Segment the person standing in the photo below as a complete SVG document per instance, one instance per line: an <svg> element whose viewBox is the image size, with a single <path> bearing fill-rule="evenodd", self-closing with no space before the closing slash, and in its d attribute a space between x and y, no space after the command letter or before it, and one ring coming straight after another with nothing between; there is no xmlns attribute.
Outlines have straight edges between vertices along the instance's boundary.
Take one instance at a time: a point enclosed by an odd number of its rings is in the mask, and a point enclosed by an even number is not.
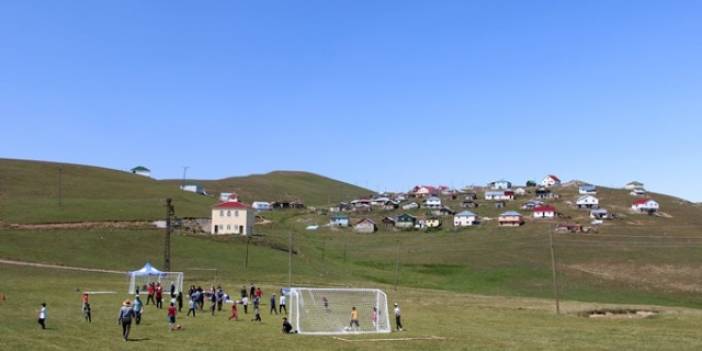
<svg viewBox="0 0 702 351"><path fill-rule="evenodd" d="M170 289L170 294L171 296L175 296L176 294L176 287L174 282L171 282Z"/></svg>
<svg viewBox="0 0 702 351"><path fill-rule="evenodd" d="M241 301L244 309L244 313L247 314L248 314L248 306L249 300L247 296L244 296Z"/></svg>
<svg viewBox="0 0 702 351"><path fill-rule="evenodd" d="M358 317L358 312L355 306L353 308L352 306L351 316L351 320L349 326L351 329L355 325L356 328L360 328Z"/></svg>
<svg viewBox="0 0 702 351"><path fill-rule="evenodd" d="M169 327L170 331L171 331L175 330L176 326L176 317L177 309L174 303L170 303L169 308L168 306L167 314L169 321Z"/></svg>
<svg viewBox="0 0 702 351"><path fill-rule="evenodd" d="M398 303L395 303L394 306L394 311L396 323L396 330L399 331L403 331L403 326L401 322L401 311L399 306Z"/></svg>
<svg viewBox="0 0 702 351"><path fill-rule="evenodd" d="M146 305L147 305L151 302L152 304L156 304L156 303L154 299L155 287L153 283L154 282L150 282L147 287L147 298Z"/></svg>
<svg viewBox="0 0 702 351"><path fill-rule="evenodd" d="M270 314L271 314L275 313L277 316L278 312L276 308L276 296L274 293L271 295L270 302Z"/></svg>
<svg viewBox="0 0 702 351"><path fill-rule="evenodd" d="M240 291L240 296L242 299L247 296L247 293L245 285L242 285L242 287Z"/></svg>
<svg viewBox="0 0 702 351"><path fill-rule="evenodd" d="M378 315L377 308L374 306L371 311L371 321L374 328L377 327Z"/></svg>
<svg viewBox="0 0 702 351"><path fill-rule="evenodd" d="M211 311L211 315L214 317L217 304L217 296L213 289L210 295L210 299L211 305L210 309Z"/></svg>
<svg viewBox="0 0 702 351"><path fill-rule="evenodd" d="M155 292L156 306L158 309L162 309L163 305L163 289L159 282L158 284L157 282L155 289Z"/></svg>
<svg viewBox="0 0 702 351"><path fill-rule="evenodd" d="M216 294L217 306L217 310L221 312L224 300L224 294L225 296L223 289L220 287L218 287Z"/></svg>
<svg viewBox="0 0 702 351"><path fill-rule="evenodd" d="M83 311L84 318L90 323L92 322L91 319L91 307L89 303L87 302L85 302L82 309Z"/></svg>
<svg viewBox="0 0 702 351"><path fill-rule="evenodd" d="M261 299L263 295L263 293L260 287L259 286L256 290L255 295L257 298Z"/></svg>
<svg viewBox="0 0 702 351"><path fill-rule="evenodd" d="M182 312L183 302L183 296L182 291L179 291L176 296L177 303L178 307L178 312Z"/></svg>
<svg viewBox="0 0 702 351"><path fill-rule="evenodd" d="M286 296L285 294L281 294L280 298L279 309L279 313L283 314L282 313L282 311L285 310L285 313L287 316L288 312L286 306Z"/></svg>
<svg viewBox="0 0 702 351"><path fill-rule="evenodd" d="M254 321L260 322L262 321L260 313L260 308L258 304L255 304L254 307L254 319L251 320Z"/></svg>
<svg viewBox="0 0 702 351"><path fill-rule="evenodd" d="M250 289L249 298L252 299L255 297L256 288L254 284L252 282Z"/></svg>
<svg viewBox="0 0 702 351"><path fill-rule="evenodd" d="M38 317L38 323L41 327L42 329L46 329L46 324L47 314L46 303L42 303L41 306Z"/></svg>
<svg viewBox="0 0 702 351"><path fill-rule="evenodd" d="M134 313L135 315L135 319L136 325L140 325L143 309L143 304L141 300L140 299L139 295L136 295L133 304Z"/></svg>
<svg viewBox="0 0 702 351"><path fill-rule="evenodd" d="M196 315L196 304L194 300L194 297L191 296L188 303L189 309L187 315L189 317L192 312L192 316L195 317Z"/></svg>
<svg viewBox="0 0 702 351"><path fill-rule="evenodd" d="M119 317L118 322L122 327L122 334L124 341L128 341L129 334L131 329L132 319L136 317L133 309L129 300L125 300L123 303L119 313Z"/></svg>
<svg viewBox="0 0 702 351"><path fill-rule="evenodd" d="M82 306L88 303L89 303L89 294L87 293L83 293L81 297Z"/></svg>

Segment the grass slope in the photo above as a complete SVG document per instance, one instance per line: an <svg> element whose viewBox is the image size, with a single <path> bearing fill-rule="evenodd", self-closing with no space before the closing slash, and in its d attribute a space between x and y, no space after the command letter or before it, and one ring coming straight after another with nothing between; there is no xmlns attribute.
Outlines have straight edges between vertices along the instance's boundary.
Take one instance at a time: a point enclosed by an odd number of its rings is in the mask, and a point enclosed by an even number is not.
<svg viewBox="0 0 702 351"><path fill-rule="evenodd" d="M246 202L259 201L295 200L302 201L308 205L324 205L371 194L371 191L360 187L311 173L294 171L276 171L265 174L226 178L218 180L191 180L187 181L203 185L208 192L214 194L233 191L240 195L241 200ZM182 180L167 180L172 184L181 184Z"/></svg>
<svg viewBox="0 0 702 351"><path fill-rule="evenodd" d="M212 196L208 197L179 190L177 181L157 180L121 171L89 166L24 160L0 159L0 221L8 223L44 223L119 220L130 221L159 219L163 217L165 198L173 198L177 215L181 217L206 217L210 215L210 206L218 201ZM259 175L215 181L202 181L210 192L233 191L240 192L244 201L290 198L302 199L310 204L319 204L369 193L369 191L352 185L308 173L296 172L274 172L266 175ZM59 207L59 168L62 173L62 206Z"/></svg>

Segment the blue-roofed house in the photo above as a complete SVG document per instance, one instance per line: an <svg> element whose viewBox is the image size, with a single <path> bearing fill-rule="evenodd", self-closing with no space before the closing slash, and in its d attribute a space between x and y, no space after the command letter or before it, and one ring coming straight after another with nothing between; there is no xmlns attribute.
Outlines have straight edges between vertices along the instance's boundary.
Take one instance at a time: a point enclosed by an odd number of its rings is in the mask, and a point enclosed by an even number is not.
<svg viewBox="0 0 702 351"><path fill-rule="evenodd" d="M442 202L440 198L436 196L429 196L424 202L424 206L425 208L434 209L440 209L442 206Z"/></svg>
<svg viewBox="0 0 702 351"><path fill-rule="evenodd" d="M464 211L457 213L454 217L454 227L461 227L472 226L478 224L478 216L474 213L470 211Z"/></svg>
<svg viewBox="0 0 702 351"><path fill-rule="evenodd" d="M406 213L403 213L396 218L395 222L395 226L396 228L407 229L413 229L417 221L417 218L413 216Z"/></svg>

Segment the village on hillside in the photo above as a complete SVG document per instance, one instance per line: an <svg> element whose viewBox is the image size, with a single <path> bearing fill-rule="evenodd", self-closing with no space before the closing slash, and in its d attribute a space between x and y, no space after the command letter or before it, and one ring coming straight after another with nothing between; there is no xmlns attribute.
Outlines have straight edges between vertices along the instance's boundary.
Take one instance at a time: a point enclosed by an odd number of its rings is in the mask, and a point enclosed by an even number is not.
<svg viewBox="0 0 702 351"><path fill-rule="evenodd" d="M460 229L494 223L499 227L519 227L535 221L552 223L556 232L572 233L597 231L606 221L616 219L619 214L609 210L607 204L600 201L596 185L578 181L562 182L558 176L549 174L540 181L528 180L521 186L503 179L493 181L483 186L467 186L457 190L446 186L418 185L406 192L394 193L378 193L341 202L328 208L306 207L302 201L260 199L249 203L242 202L236 192L221 192L218 197L219 202L212 206L211 219L203 225L203 231L218 235L226 234L249 235L254 233L254 223L263 221L263 212L292 209L306 209L326 219L307 226L306 230L313 231L322 227L337 228L350 228L359 233L372 233L382 229L386 231L431 231L446 228ZM633 180L622 187L632 197L629 214L659 215L660 204L648 196L643 183ZM577 221L563 213L555 204L556 200L586 215L587 222ZM200 184L184 182L179 189L208 196L206 191ZM150 170L142 165L129 170L134 174L150 177ZM562 189L577 188L576 196L571 199L562 199Z"/></svg>

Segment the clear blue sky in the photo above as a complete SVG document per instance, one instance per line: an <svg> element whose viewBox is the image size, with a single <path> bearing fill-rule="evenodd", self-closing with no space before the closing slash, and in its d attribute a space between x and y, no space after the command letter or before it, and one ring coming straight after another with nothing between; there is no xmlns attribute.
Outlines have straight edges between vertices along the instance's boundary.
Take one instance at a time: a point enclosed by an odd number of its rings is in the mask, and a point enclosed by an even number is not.
<svg viewBox="0 0 702 351"><path fill-rule="evenodd" d="M151 168L156 178L178 178L187 164L189 178L216 178L282 169L307 170L377 189L404 190L416 183L462 185L506 178L520 183L552 172L564 179L578 179L617 187L633 179L641 180L651 189L702 202L702 134L702 1L325 1L18 1L0 3L0 85L0 156L70 162L124 169L141 164Z"/></svg>

